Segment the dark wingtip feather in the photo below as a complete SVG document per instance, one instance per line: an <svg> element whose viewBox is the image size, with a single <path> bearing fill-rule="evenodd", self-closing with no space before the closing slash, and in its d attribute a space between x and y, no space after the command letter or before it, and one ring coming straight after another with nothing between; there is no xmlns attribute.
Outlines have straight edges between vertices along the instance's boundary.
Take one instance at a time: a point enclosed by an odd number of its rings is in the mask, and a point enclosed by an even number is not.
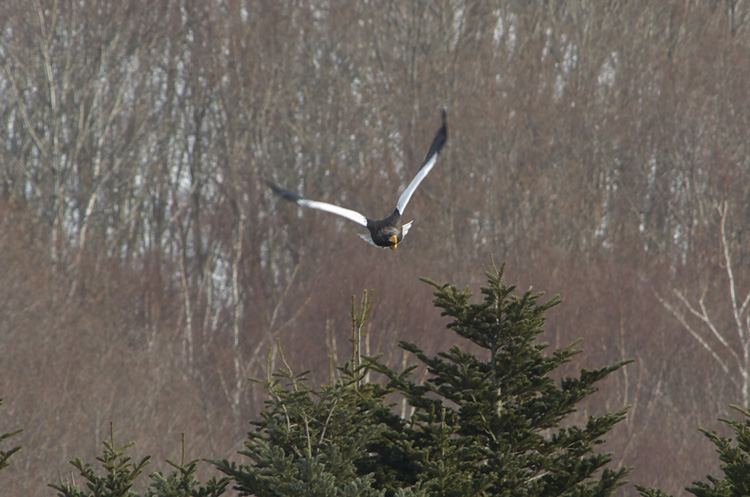
<svg viewBox="0 0 750 497"><path fill-rule="evenodd" d="M442 126L438 131L436 135L426 156L425 161L429 159L433 154L440 152L447 140L448 135L447 128L447 113L445 109L441 109L441 114Z"/></svg>
<svg viewBox="0 0 750 497"><path fill-rule="evenodd" d="M271 181L265 180L266 184L272 189L272 191L288 201L296 202L304 198L304 197L298 194L289 191L284 189L273 183Z"/></svg>

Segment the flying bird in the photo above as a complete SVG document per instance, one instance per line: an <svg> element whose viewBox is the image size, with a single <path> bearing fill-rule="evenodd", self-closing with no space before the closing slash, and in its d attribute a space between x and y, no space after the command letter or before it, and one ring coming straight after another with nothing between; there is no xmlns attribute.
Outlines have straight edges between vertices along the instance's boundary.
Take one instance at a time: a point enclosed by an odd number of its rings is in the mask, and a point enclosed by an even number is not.
<svg viewBox="0 0 750 497"><path fill-rule="evenodd" d="M442 124L434 138L425 159L415 177L401 195L392 214L383 220L373 220L356 211L328 203L308 199L299 194L288 191L271 182L267 182L271 189L283 198L298 205L331 213L341 216L365 227L369 230L369 234L358 234L362 239L375 246L395 250L410 229L413 221L403 224L401 218L406 207L414 192L434 166L439 154L447 139L447 117L445 109L441 112Z"/></svg>

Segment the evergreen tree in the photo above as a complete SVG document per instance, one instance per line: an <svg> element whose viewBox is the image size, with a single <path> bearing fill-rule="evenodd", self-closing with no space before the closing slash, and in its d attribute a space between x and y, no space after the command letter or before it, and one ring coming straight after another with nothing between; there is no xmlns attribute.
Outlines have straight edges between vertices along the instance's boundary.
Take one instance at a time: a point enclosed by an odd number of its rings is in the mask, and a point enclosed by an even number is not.
<svg viewBox="0 0 750 497"><path fill-rule="evenodd" d="M75 483L50 484L49 486L59 491L60 497L122 497L135 495L132 489L136 479L150 462L150 457L146 456L138 463L133 462L130 457L126 456L125 452L133 443L120 447L115 446L113 435L109 441L104 441L104 456L96 458L105 470L105 476L98 476L91 464L84 462L78 458L70 462L80 473L81 477L86 481L87 490L83 490Z"/></svg>
<svg viewBox="0 0 750 497"><path fill-rule="evenodd" d="M317 389L310 388L307 381L307 371L295 375L285 359L280 345L278 351L286 368L268 377L266 383L270 396L261 419L252 423L257 430L249 432L245 450L239 452L250 460L248 464L238 464L226 460L215 463L220 470L234 479L241 495L276 496L383 496L385 492L374 487L373 473L362 470L365 461L371 458L371 448L382 440L390 425L402 422L385 403L386 388L376 383L362 383L363 368L352 369L347 366L341 369L342 379ZM399 496L422 495L415 489L402 489Z"/></svg>
<svg viewBox="0 0 750 497"><path fill-rule="evenodd" d="M17 445L7 450L0 450L0 471L6 467L10 465L9 460L12 455L19 451L22 447L21 445ZM12 432L7 432L0 435L0 442L10 438L22 432L22 428ZM2 404L2 399L0 399L0 407Z"/></svg>
<svg viewBox="0 0 750 497"><path fill-rule="evenodd" d="M708 475L707 482L694 481L692 487L685 489L698 497L744 497L750 495L750 410L744 409L737 406L731 406L747 418L743 421L720 420L733 428L736 436L736 444L732 445L732 439L718 435L715 431L701 430L715 446L721 462L720 468L724 474L723 479ZM660 490L638 486L637 487L643 497L670 497Z"/></svg>
<svg viewBox="0 0 750 497"><path fill-rule="evenodd" d="M537 341L545 322L544 313L560 301L556 298L540 304L541 294L533 294L530 290L519 296L514 294L515 287L502 284L502 271L487 274L489 285L481 290L484 297L480 303L470 303L471 293L449 284L443 285L424 279L436 289L435 305L454 320L447 326L483 351L482 357L457 346L430 358L415 344L402 342L401 346L426 366L431 377L419 385L409 379L414 366L399 374L374 359L369 366L390 378L389 387L403 394L416 411L390 445L379 447L370 467L384 488L394 489L401 485L417 482L432 495L451 496L485 495L572 496L607 496L623 483L628 469L613 470L605 467L612 455L593 450L608 431L624 417L626 409L598 417L590 417L584 427L560 427L564 419L575 410L576 404L596 391L596 383L625 364L624 362L591 371L584 370L576 377L564 378L559 386L549 374L577 353L573 344L548 355L542 353L549 345Z"/></svg>
<svg viewBox="0 0 750 497"><path fill-rule="evenodd" d="M482 289L483 301L472 305L470 292L424 280L437 288L435 304L455 320L448 326L482 350L483 358L458 346L430 358L413 343L400 344L426 366L430 376L423 384L409 379L416 366L398 373L373 358L364 358L364 365L342 368L342 379L316 390L307 386L304 373L295 376L289 367L266 380L272 396L242 453L250 462L238 465L227 461L217 463L219 469L234 479L242 495L274 496L289 495L429 495L452 496L492 495L559 496L609 496L623 482L628 469L613 470L605 467L612 455L594 451L604 435L625 416L625 410L589 418L585 426L560 426L581 400L596 391L596 383L625 364L619 363L563 379L559 385L549 374L577 353L573 345L544 355L547 344L536 341L543 330L545 311L558 303L557 299L539 304L540 294L513 295L515 288L501 284L502 272L488 273L489 285ZM403 395L415 411L408 421L397 416L384 400L389 392ZM368 369L387 376L387 386L361 381ZM352 313L356 335L361 331L363 313Z"/></svg>
<svg viewBox="0 0 750 497"><path fill-rule="evenodd" d="M115 446L113 432L109 440L104 441L104 455L97 458L104 470L104 475L98 475L93 466L78 458L70 462L86 482L86 489L81 489L77 483L64 482L48 485L58 491L59 497L136 497L140 495L133 490L136 481L150 461L150 456L146 456L138 462L134 462L125 452L133 445L133 442L120 447ZM184 439L183 442L183 462L179 464L167 462L176 469L166 477L157 471L150 475L153 481L146 492L146 497L217 497L223 494L229 483L227 478L217 479L213 478L203 487L194 477L198 464L197 460L184 463Z"/></svg>

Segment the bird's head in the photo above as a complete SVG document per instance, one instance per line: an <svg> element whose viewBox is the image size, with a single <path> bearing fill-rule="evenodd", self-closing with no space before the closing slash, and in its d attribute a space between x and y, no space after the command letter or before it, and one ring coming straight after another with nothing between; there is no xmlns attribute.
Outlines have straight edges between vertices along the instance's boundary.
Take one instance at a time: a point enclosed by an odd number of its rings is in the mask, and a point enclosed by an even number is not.
<svg viewBox="0 0 750 497"><path fill-rule="evenodd" d="M396 250L398 244L398 240L396 236L395 235L391 235L393 236L389 237L389 241L393 244L390 247L391 251Z"/></svg>

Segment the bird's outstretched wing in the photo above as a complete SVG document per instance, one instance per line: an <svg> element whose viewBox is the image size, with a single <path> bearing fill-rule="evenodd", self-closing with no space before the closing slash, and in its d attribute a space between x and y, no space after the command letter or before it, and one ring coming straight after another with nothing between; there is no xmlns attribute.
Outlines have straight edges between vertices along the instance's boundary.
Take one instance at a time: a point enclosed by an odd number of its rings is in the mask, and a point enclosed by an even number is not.
<svg viewBox="0 0 750 497"><path fill-rule="evenodd" d="M266 182L272 190L283 198L298 205L331 213L341 216L363 226L367 227L367 217L358 212L327 203L308 199L298 194L285 190L270 182Z"/></svg>
<svg viewBox="0 0 750 497"><path fill-rule="evenodd" d="M405 208L414 192L433 167L441 150L447 139L447 117L446 112L444 109L441 114L442 120L442 126L438 131L433 141L425 159L420 169L414 178L402 194L399 199L396 207L400 214L403 214Z"/></svg>

